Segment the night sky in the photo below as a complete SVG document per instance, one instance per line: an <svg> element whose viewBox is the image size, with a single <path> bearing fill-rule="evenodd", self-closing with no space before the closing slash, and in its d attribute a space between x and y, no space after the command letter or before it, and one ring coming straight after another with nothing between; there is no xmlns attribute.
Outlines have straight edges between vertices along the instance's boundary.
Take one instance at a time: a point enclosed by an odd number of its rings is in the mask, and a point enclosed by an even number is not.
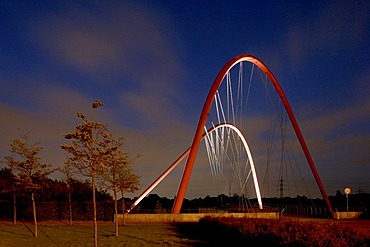
<svg viewBox="0 0 370 247"><path fill-rule="evenodd" d="M370 1L189 1L1 1L0 6L0 157L8 155L10 140L17 138L20 129L30 132L33 141L40 141L43 148L42 161L58 167L66 161L66 155L59 145L66 143L63 135L72 131L79 121L75 112L84 112L91 116L91 103L99 98L105 106L98 109L95 118L108 124L113 133L125 137L125 150L133 155L142 155L133 165L144 189L190 146L205 99L217 74L230 59L239 54L252 54L264 62L276 76L290 102L328 194L332 195L348 186L356 193L359 189L370 194ZM174 198L183 168L179 168L152 192ZM200 169L194 180L201 178L208 169ZM198 197L197 190L188 192L187 197Z"/></svg>

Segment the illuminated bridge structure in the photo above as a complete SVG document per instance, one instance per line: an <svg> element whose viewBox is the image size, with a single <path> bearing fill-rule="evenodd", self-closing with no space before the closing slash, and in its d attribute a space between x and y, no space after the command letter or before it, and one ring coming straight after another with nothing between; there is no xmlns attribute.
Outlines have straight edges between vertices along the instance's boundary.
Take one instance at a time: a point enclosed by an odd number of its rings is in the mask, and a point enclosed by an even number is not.
<svg viewBox="0 0 370 247"><path fill-rule="evenodd" d="M262 200L258 182L257 174L256 173L253 158L249 147L247 141L243 135L238 128L231 124L224 123L226 124L220 124L211 128L205 132L202 136L202 140L209 137L212 133L221 130L221 132L226 133L230 136L232 130L236 134L238 139L240 139L243 144L244 149L248 158L248 162L250 162L250 168L254 183L255 190L257 199L258 200L259 208L262 209ZM169 173L181 163L191 151L191 147L189 147L170 167L143 192L135 201L132 205L130 210L137 206L140 202L143 199L166 177Z"/></svg>
<svg viewBox="0 0 370 247"><path fill-rule="evenodd" d="M259 208L262 208L261 193L252 154L247 142L248 134L244 134L244 127L241 127L246 117L242 115L248 104L245 99L250 97L250 91L251 85L243 88L244 82L250 82L256 78L255 74L257 70L265 88L271 87L277 93L277 97L294 130L294 132L322 196L333 218L334 212L307 145L291 107L286 96L277 80L268 67L261 61L257 58L251 55L244 54L232 58L221 70L214 81L205 102L195 133L192 144L171 166L138 197L128 212L134 207L147 195L183 160L188 157L172 211L173 214L179 214L181 209L201 141L205 139L212 175L217 178L222 173L226 166L225 161L229 161L232 165L231 173L236 173L239 178L238 183L243 191L246 185L245 181L252 175L255 194L258 200ZM230 155L239 156L244 155L246 158L234 160ZM246 67L251 66L251 70L246 77ZM225 93L221 89L221 85L225 85ZM233 81L236 81L237 86L232 86ZM237 151L239 145L243 151ZM239 142L234 142L237 138ZM270 99L271 91L268 97Z"/></svg>

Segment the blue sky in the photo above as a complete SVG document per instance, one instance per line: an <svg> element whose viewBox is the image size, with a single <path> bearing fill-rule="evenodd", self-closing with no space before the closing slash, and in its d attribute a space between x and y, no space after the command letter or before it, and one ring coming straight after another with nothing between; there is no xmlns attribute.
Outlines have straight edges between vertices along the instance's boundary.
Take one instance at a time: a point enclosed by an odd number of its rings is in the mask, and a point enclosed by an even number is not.
<svg viewBox="0 0 370 247"><path fill-rule="evenodd" d="M0 156L8 155L9 142L18 136L18 128L29 131L34 141L40 141L44 147L43 161L59 166L65 162L65 155L59 145L65 143L62 135L72 130L78 121L75 112L91 112L90 103L99 97L106 105L98 111L97 117L108 124L114 133L125 137L126 149L132 154L138 153L143 156L134 163L135 170L142 178L144 189L190 145L204 101L217 74L227 61L238 54L252 54L264 62L276 76L289 100L316 163L317 168L329 195L349 185L356 192L360 187L370 193L370 39L370 1L157 1L9 1L0 3ZM154 191L160 195L174 197L182 171L182 167Z"/></svg>

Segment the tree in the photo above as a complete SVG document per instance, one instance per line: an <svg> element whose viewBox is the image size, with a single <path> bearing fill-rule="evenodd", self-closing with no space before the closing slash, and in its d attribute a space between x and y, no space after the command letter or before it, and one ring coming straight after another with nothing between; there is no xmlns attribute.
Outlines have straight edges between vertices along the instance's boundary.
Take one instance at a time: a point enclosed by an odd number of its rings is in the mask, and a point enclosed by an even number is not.
<svg viewBox="0 0 370 247"><path fill-rule="evenodd" d="M70 158L67 158L67 160L63 168L60 169L60 170L65 176L65 180L67 188L68 201L69 207L69 220L71 226L73 224L72 213L72 190L71 186L73 182L72 173L72 166Z"/></svg>
<svg viewBox="0 0 370 247"><path fill-rule="evenodd" d="M49 174L54 172L50 169L51 165L41 163L39 155L43 148L38 143L30 144L30 133L22 133L19 138L11 141L10 146L10 152L14 154L17 157L8 158L8 160L12 165L15 171L18 178L17 187L31 194L32 206L33 210L34 226L34 235L36 238L38 234L37 223L37 218L35 196L35 192L41 189L42 182L46 180Z"/></svg>
<svg viewBox="0 0 370 247"><path fill-rule="evenodd" d="M124 168L123 171L118 174L119 179L118 182L118 188L121 193L121 198L122 205L121 203L123 215L124 218L125 211L124 196L125 192L130 193L132 193L140 189L140 177L134 174L134 172L131 166L132 161L129 161Z"/></svg>
<svg viewBox="0 0 370 247"><path fill-rule="evenodd" d="M72 145L65 144L60 147L72 155L71 160L73 166L83 175L91 178L93 198L94 240L94 246L98 245L96 210L96 197L95 199L96 182L97 176L103 172L105 168L105 160L109 146L109 133L106 125L92 120L88 120L85 114L81 113L77 113L77 117L82 119L83 123L77 125L74 132L66 134L64 137L72 141ZM92 105L93 109L103 106L103 103L99 100L95 100Z"/></svg>
<svg viewBox="0 0 370 247"><path fill-rule="evenodd" d="M17 196L15 183L17 178L14 174L14 161L12 157L11 156L8 156L4 157L4 161L1 161L1 163L7 164L9 168L4 168L0 170L0 188L2 188L1 192L9 193L10 192L13 199L13 225L16 225L17 221L17 205L16 207Z"/></svg>
<svg viewBox="0 0 370 247"><path fill-rule="evenodd" d="M123 190L131 190L132 192L138 189L138 177L132 173L127 172L132 161L129 160L129 155L121 151L120 148L124 145L122 137L116 139L110 134L110 146L109 153L106 159L107 168L102 175L102 185L106 188L113 191L114 198L115 226L115 235L118 236L118 221L117 217L118 213L117 197L117 193L122 187L123 184L126 187L121 191L122 195L122 205L124 205L123 198ZM129 181L137 181L134 183L126 183ZM124 215L124 207L122 207L123 213Z"/></svg>

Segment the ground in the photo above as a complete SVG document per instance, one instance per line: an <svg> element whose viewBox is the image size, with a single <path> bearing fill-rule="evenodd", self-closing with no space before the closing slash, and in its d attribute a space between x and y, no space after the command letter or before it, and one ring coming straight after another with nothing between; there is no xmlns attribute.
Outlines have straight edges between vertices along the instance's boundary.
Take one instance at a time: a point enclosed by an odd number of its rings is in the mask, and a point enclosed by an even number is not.
<svg viewBox="0 0 370 247"><path fill-rule="evenodd" d="M34 227L32 223L19 222L14 226L9 222L0 222L0 246L75 246L93 246L93 227L92 222L74 222L73 227L66 222L62 223L58 222L41 222L38 226L38 238L33 238ZM206 243L202 244L202 241L194 239L189 239L179 232L179 228L171 224L132 224L119 227L119 237L114 236L114 223L99 222L98 227L98 238L99 246L181 246L206 246Z"/></svg>
<svg viewBox="0 0 370 247"><path fill-rule="evenodd" d="M114 237L114 223L100 222L98 227L99 231L98 241L100 246L195 246L199 247L204 246L210 246L208 242L201 239L197 233L197 223L163 224L131 224L119 227L120 236ZM0 246L93 246L93 227L91 222L74 222L73 227L66 222L41 222L39 225L39 237L33 238L33 224L18 222L15 227L9 222L0 221ZM363 232L370 238L370 220L339 220L342 224ZM319 220L318 223L325 223L325 220Z"/></svg>

